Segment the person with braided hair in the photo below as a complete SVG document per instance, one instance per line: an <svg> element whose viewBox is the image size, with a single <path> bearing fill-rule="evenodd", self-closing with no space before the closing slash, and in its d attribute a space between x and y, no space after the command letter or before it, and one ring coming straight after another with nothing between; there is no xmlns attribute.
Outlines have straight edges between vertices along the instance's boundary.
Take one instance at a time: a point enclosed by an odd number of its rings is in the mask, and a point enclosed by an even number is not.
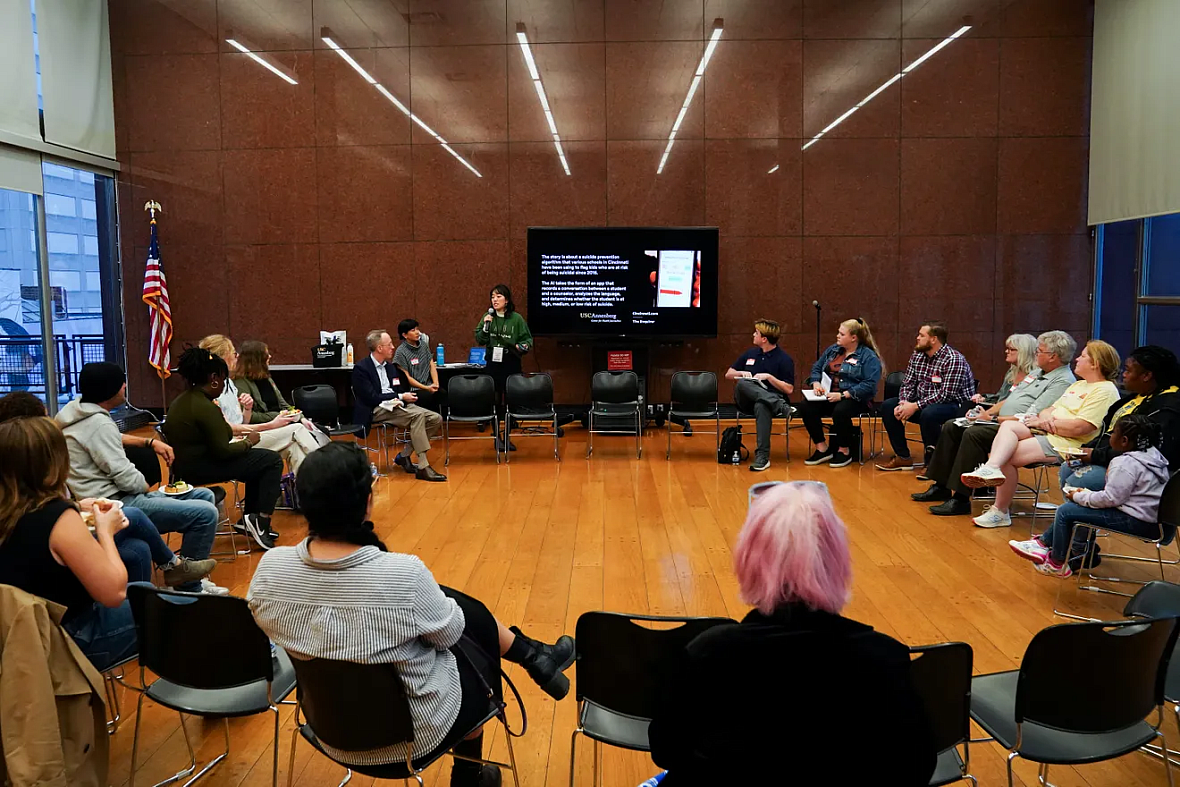
<svg viewBox="0 0 1180 787"><path fill-rule="evenodd" d="M243 503L244 515L234 528L264 549L272 548L278 535L271 529L271 516L280 493L283 460L279 453L258 447L259 434L251 431L235 442L230 426L214 401L224 390L229 373L226 361L201 347L187 347L177 363L177 370L189 386L170 405L163 428L168 441L175 453L172 469L172 479L182 479L193 484L210 484L240 481L246 486Z"/></svg>
<svg viewBox="0 0 1180 787"><path fill-rule="evenodd" d="M373 530L373 479L367 454L353 443L332 443L308 456L295 479L310 534L296 546L275 548L262 557L246 595L256 622L271 640L297 659L323 658L367 664L394 664L405 688L414 728L414 753L426 758L450 750L469 759L482 756L482 736L462 738L486 716L489 689L498 700L502 694L500 658L522 665L531 679L557 701L567 696L570 680L563 674L575 658L575 642L564 635L552 646L526 637L517 627L504 627L480 601L438 584L420 557L389 551ZM451 774L451 787L492 787L501 783L498 767L455 758ZM344 764L371 765L405 761L405 745L361 752L336 750L323 743L324 750Z"/></svg>
<svg viewBox="0 0 1180 787"><path fill-rule="evenodd" d="M1065 490L1066 501L1058 508L1053 525L1046 533L1027 541L1010 541L1009 546L1019 555L1033 562L1040 573L1067 577L1080 568L1087 557L1085 565L1091 568L1099 562L1097 545L1093 545L1094 555L1088 555L1095 531L1089 528L1081 528L1075 533L1069 566L1064 562L1074 523L1092 524L1101 528L1148 538L1159 537L1158 509L1164 487L1170 477L1167 462L1158 448L1161 438L1161 427L1144 415L1130 414L1120 418L1108 442L1113 456L1108 467L1104 489L1096 491L1067 486Z"/></svg>
<svg viewBox="0 0 1180 787"><path fill-rule="evenodd" d="M1062 488L1068 485L1093 490L1101 490L1105 483L1106 470L1114 454L1110 447L1110 434L1121 418L1132 413L1143 415L1161 427L1160 451L1168 461L1170 471L1180 470L1180 363L1172 351L1153 344L1133 349L1125 360L1122 387L1130 393L1111 406L1105 416L1102 430L1098 437L1084 444L1079 458L1064 465L1059 473Z"/></svg>

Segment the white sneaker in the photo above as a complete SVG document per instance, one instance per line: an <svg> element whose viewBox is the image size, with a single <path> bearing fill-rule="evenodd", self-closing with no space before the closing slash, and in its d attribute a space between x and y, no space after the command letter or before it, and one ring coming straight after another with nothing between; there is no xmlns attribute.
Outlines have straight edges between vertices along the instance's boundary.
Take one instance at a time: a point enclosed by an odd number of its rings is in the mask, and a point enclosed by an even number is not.
<svg viewBox="0 0 1180 787"><path fill-rule="evenodd" d="M982 464L973 471L961 475L962 484L972 488L1001 486L1007 478L1002 471L987 464Z"/></svg>
<svg viewBox="0 0 1180 787"><path fill-rule="evenodd" d="M1049 554L1049 550L1038 541L1034 539L1025 541L1011 540L1008 542L1011 549L1018 555L1039 565L1045 562Z"/></svg>
<svg viewBox="0 0 1180 787"><path fill-rule="evenodd" d="M217 585L207 578L201 579L201 588L200 592L208 595L225 596L229 595L229 589Z"/></svg>
<svg viewBox="0 0 1180 787"><path fill-rule="evenodd" d="M1011 526L1011 518L1009 514L1001 511L995 506L991 505L979 516L973 519L976 526L983 528L994 528Z"/></svg>

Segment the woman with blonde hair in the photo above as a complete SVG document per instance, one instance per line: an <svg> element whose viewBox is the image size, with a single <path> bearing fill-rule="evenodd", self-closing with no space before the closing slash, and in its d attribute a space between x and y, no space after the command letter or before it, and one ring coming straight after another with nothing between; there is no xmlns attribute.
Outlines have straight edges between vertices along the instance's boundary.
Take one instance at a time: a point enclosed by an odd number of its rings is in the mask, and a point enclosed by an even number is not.
<svg viewBox="0 0 1180 787"><path fill-rule="evenodd" d="M1105 341L1091 340L1078 357L1075 368L1079 380L1071 385L1055 403L1037 414L1001 423L986 462L974 470L961 475L962 484L972 488L997 487L995 503L973 520L977 526L987 528L1011 526L1010 504L1017 487L1019 468L1034 464L1060 464L1063 457L1080 451L1082 444L1099 435L1108 408L1119 399L1118 389L1112 381L1121 366L1117 351Z"/></svg>
<svg viewBox="0 0 1180 787"><path fill-rule="evenodd" d="M231 378L227 379L224 384L224 389L215 401L221 410L235 437L253 433L260 435L257 447L277 452L283 456L292 474L296 473L306 455L319 448L320 444L305 425L299 422L298 416L280 412L274 417L261 423L253 423L253 411L257 403L250 395L241 393ZM231 377L238 376L239 355L230 339L224 335L214 334L201 340L198 346L225 360Z"/></svg>
<svg viewBox="0 0 1180 787"><path fill-rule="evenodd" d="M835 512L826 485L809 480L779 484L754 500L734 549L734 567L743 600L755 607L740 623L715 626L691 641L679 661L668 666L659 705L649 728L652 759L668 771L663 787L727 784L785 784L801 762L841 756L845 744L830 732L846 726L848 708L863 705L864 697L874 696L874 707L887 709L889 721L858 743L858 755L890 775L891 785L927 785L937 759L922 705L911 684L909 648L890 637L839 614L850 598L852 574L847 529ZM702 719L725 720L716 724L701 724Z"/></svg>
<svg viewBox="0 0 1180 787"><path fill-rule="evenodd" d="M1006 398L1014 387L1026 379L1036 375L1039 370L1037 363L1037 337L1027 334L1013 334L1006 338L1004 346L1005 360L1010 365L996 394L975 394L970 400L976 404L988 406L994 406Z"/></svg>
<svg viewBox="0 0 1180 787"><path fill-rule="evenodd" d="M810 385L815 395L822 396L822 400L805 398L797 407L816 450L804 463L811 466L830 461L832 467L844 467L859 457L859 441L852 418L869 411L883 373L884 367L867 323L857 318L844 321L839 326L836 343L827 348L813 366L804 385ZM832 432L830 444L822 422L823 417L832 418ZM828 387L822 384L825 373L831 381ZM853 455L854 442L858 453Z"/></svg>

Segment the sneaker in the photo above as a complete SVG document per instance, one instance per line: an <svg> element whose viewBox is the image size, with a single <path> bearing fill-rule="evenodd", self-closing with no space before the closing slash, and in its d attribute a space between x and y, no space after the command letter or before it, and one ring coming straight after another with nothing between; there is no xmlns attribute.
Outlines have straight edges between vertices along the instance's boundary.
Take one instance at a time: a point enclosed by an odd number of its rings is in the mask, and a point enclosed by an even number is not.
<svg viewBox="0 0 1180 787"><path fill-rule="evenodd" d="M982 464L973 471L961 474L961 482L969 488L990 487L1000 486L1006 481L1006 477L1002 471L987 464Z"/></svg>
<svg viewBox="0 0 1180 787"><path fill-rule="evenodd" d="M256 514L246 514L235 526L235 530L253 540L264 550L269 550L275 546L275 537L271 537L269 527L264 527Z"/></svg>
<svg viewBox="0 0 1180 787"><path fill-rule="evenodd" d="M909 457L904 457L894 456L884 463L879 463L874 466L879 470L884 471L912 470L914 466L913 460Z"/></svg>
<svg viewBox="0 0 1180 787"><path fill-rule="evenodd" d="M769 457L760 457L756 456L753 462L749 467L749 470L753 472L760 472L769 469L770 465Z"/></svg>
<svg viewBox="0 0 1180 787"><path fill-rule="evenodd" d="M213 559L195 560L184 557L179 557L177 562L172 566L161 571L162 577L166 586L175 587L199 580L209 575L217 565L217 561Z"/></svg>
<svg viewBox="0 0 1180 787"><path fill-rule="evenodd" d="M217 585L207 578L201 579L201 588L200 592L207 595L225 596L229 595L229 589Z"/></svg>
<svg viewBox="0 0 1180 787"><path fill-rule="evenodd" d="M1049 557L1049 550L1038 540L1034 539L1030 539L1025 541L1011 540L1008 542L1011 549L1018 555L1023 558L1031 561L1035 564L1039 565L1045 562Z"/></svg>
<svg viewBox="0 0 1180 787"><path fill-rule="evenodd" d="M851 453L844 453L838 452L834 454L830 463L830 467L835 468L841 468L849 465L854 461Z"/></svg>
<svg viewBox="0 0 1180 787"><path fill-rule="evenodd" d="M1011 526L1011 518L1009 514L1001 511L993 505L988 507L981 515L973 519L976 526L983 528L994 528Z"/></svg>
<svg viewBox="0 0 1180 787"><path fill-rule="evenodd" d="M831 461L833 457L833 451L830 446L829 449L825 451L815 450L812 455L805 460L805 465L812 466Z"/></svg>
<svg viewBox="0 0 1180 787"><path fill-rule="evenodd" d="M1035 570L1042 574L1063 578L1067 578L1073 575L1073 570L1067 565L1054 563L1053 558L1048 558L1042 563L1035 565Z"/></svg>

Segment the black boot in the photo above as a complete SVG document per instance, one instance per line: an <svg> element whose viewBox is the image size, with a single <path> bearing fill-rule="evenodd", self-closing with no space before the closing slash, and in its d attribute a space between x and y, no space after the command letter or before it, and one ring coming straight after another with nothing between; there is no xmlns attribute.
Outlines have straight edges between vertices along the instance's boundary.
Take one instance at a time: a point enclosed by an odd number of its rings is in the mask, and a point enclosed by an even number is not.
<svg viewBox="0 0 1180 787"><path fill-rule="evenodd" d="M575 643L572 637L564 635L551 646L526 637L516 626L510 628L516 637L512 645L504 655L504 659L524 666L530 677L548 694L558 701L562 699L569 693L569 680L563 673L575 660Z"/></svg>
<svg viewBox="0 0 1180 787"><path fill-rule="evenodd" d="M450 780L451 787L500 787L502 779L500 769L496 766L483 764L454 757ZM452 749L453 753L467 757L482 758L482 752L483 734L475 738L463 740Z"/></svg>

